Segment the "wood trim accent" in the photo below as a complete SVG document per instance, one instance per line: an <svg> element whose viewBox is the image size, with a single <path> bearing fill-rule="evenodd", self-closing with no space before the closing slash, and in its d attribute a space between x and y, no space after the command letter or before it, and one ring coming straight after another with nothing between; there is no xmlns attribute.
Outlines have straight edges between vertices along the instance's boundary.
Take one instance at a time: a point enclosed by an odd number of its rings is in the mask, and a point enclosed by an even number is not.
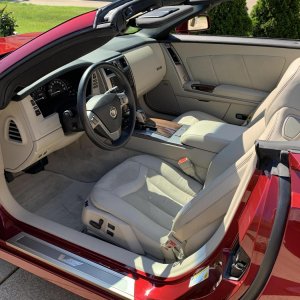
<svg viewBox="0 0 300 300"><path fill-rule="evenodd" d="M151 118L150 120L154 122L156 125L156 134L158 134L168 138L171 138L175 132L181 128L183 126L175 122L161 119Z"/></svg>

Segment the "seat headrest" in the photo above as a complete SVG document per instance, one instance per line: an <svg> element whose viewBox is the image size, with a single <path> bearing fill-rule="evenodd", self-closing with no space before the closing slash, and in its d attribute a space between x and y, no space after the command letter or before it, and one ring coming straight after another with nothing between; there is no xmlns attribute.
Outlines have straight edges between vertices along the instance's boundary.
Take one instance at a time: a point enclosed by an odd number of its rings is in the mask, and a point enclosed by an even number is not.
<svg viewBox="0 0 300 300"><path fill-rule="evenodd" d="M278 85L274 90L268 97L266 101L268 104L266 108L265 115L266 124L268 124L274 114L282 108L286 107L294 109L299 110L299 116L300 114L300 57L291 64L282 78Z"/></svg>

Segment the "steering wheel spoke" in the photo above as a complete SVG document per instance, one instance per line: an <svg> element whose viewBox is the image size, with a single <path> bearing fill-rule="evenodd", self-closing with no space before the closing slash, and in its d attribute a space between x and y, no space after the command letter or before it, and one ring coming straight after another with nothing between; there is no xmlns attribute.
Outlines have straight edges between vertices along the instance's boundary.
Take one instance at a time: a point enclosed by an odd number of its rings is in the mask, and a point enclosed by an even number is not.
<svg viewBox="0 0 300 300"><path fill-rule="evenodd" d="M105 134L105 137L109 138L109 140L113 141L113 142L118 140L120 138L122 131L121 125L116 131L112 132L108 129L96 114L91 111L87 111L88 119L89 117L91 127L95 130L101 131L102 128L102 132L104 136ZM99 127L100 129L100 130L98 129Z"/></svg>
<svg viewBox="0 0 300 300"><path fill-rule="evenodd" d="M96 114L95 114L91 111L87 111L88 119L89 117L90 124L93 129L97 128L97 126L102 126L99 124L103 123L101 121Z"/></svg>

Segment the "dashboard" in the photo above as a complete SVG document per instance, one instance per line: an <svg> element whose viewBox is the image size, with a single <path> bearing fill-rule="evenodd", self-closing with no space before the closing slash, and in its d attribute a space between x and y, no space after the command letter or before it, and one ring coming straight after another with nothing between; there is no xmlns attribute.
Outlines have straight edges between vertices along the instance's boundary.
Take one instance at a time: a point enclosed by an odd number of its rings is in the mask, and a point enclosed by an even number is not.
<svg viewBox="0 0 300 300"><path fill-rule="evenodd" d="M32 98L32 103L37 117L41 114L45 117L47 117L54 113L58 113L62 119L63 112L67 110L76 110L77 98L77 93L80 80L87 67L80 67L67 72L60 76L52 79L48 82L32 91L30 95ZM108 90L114 87L119 87L120 91L122 88L117 76L107 69L100 69L93 73L87 89L87 97L99 94L103 94ZM125 57L122 56L109 62L116 66L125 74L129 81L134 92L135 92L135 86L133 76L128 63Z"/></svg>
<svg viewBox="0 0 300 300"><path fill-rule="evenodd" d="M55 151L63 148L77 140L84 134L77 117L77 95L79 83L83 74L91 64L103 62L110 63L118 67L127 78L137 99L153 89L162 81L166 73L166 65L164 55L161 47L158 43L137 38L127 37L117 37L104 46L48 74L29 86L21 89L16 100L11 102L1 113L0 126L5 129L0 133L0 137L5 170L13 173L21 171L42 159ZM92 75L87 90L87 97L103 93L116 86L123 90L117 76L109 70L103 69L97 69ZM122 48L129 45L131 49Z"/></svg>

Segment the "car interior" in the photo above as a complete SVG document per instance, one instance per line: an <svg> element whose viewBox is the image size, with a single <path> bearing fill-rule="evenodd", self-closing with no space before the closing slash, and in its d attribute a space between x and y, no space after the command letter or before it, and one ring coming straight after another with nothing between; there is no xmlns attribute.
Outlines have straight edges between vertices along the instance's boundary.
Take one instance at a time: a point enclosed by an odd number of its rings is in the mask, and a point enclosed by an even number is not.
<svg viewBox="0 0 300 300"><path fill-rule="evenodd" d="M243 196L256 165L255 144L256 140L279 141L300 140L300 70L299 49L286 40L279 45L257 39L216 37L201 35L183 35L170 33L169 38L161 40L148 37L142 31L131 35L117 36L103 46L49 73L18 92L18 101L12 101L0 113L0 136L5 178L1 179L1 200L6 211L23 222L122 263L161 277L176 276L189 270L207 257L221 241ZM139 26L148 29L151 16L143 15L139 21ZM189 7L179 6L180 14L189 14ZM166 17L159 11L159 19Z"/></svg>

